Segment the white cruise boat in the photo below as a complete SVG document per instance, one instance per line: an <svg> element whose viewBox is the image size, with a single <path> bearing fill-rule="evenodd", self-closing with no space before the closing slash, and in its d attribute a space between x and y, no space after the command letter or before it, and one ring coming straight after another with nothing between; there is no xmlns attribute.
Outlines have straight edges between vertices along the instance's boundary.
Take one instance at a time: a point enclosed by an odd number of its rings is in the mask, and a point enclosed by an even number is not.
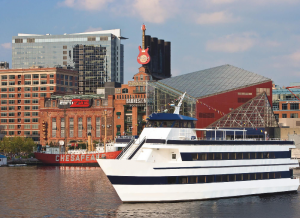
<svg viewBox="0 0 300 218"><path fill-rule="evenodd" d="M295 148L293 141L267 140L263 141L247 140L245 132L242 140L227 140L224 133L222 140L197 140L196 131L223 131L212 129L206 130L194 128L195 118L175 114L161 113L154 113L149 118L146 126L137 140L132 139L116 159L97 159L98 163L105 173L123 202L163 202L195 200L273 193L298 191L299 179L294 178L292 169L299 166L298 160L291 158L291 149ZM244 131L246 130L229 130L224 131Z"/></svg>

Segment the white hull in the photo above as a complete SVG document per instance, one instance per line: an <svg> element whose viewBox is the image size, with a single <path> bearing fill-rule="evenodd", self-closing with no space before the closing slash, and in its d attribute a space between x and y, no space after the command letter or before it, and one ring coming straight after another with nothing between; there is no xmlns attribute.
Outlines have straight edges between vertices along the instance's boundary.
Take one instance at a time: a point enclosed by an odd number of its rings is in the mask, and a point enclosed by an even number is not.
<svg viewBox="0 0 300 218"><path fill-rule="evenodd" d="M158 185L113 185L120 198L123 202L161 202L165 201L169 202L174 201L202 200L207 199L242 196L249 195L256 195L260 194L284 192L297 191L299 184L299 179L275 179L271 180L253 181L231 182L202 184Z"/></svg>

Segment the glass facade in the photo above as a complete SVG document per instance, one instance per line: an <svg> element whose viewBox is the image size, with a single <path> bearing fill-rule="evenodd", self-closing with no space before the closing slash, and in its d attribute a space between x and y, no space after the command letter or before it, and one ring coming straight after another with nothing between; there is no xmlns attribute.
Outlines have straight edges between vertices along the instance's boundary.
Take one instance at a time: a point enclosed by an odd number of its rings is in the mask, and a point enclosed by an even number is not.
<svg viewBox="0 0 300 218"><path fill-rule="evenodd" d="M162 112L173 113L174 111L174 107L170 105L173 104L178 104L177 100L179 96L181 96L183 93L177 91L161 83L148 81L147 84L146 90L148 98L147 99L146 112L147 116L148 116L153 113L158 112L158 113ZM180 111L180 114L183 115L196 118L196 99L186 94L183 101Z"/></svg>
<svg viewBox="0 0 300 218"><path fill-rule="evenodd" d="M85 33L58 35L36 35L20 34L12 38L12 68L29 68L34 66L39 67L57 67L67 69L76 69L79 73L78 83L79 93L83 94L88 93L96 93L97 87L104 87L104 82L116 82L123 83L123 59L124 47L121 43L120 38L120 29L108 31L101 31Z"/></svg>

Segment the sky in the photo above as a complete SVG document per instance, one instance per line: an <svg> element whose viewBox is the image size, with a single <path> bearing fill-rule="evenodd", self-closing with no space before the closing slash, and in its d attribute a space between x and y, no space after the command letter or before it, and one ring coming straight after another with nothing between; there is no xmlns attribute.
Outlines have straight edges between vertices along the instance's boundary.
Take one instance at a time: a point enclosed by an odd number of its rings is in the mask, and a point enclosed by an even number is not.
<svg viewBox="0 0 300 218"><path fill-rule="evenodd" d="M121 41L124 45L124 82L131 81L134 74L138 73L139 64L135 61L139 52L138 47L142 42L141 24L146 24L146 34L171 42L171 70L172 76L176 76L222 65L229 64L253 72L271 79L276 84L282 86L289 86L291 82L300 82L300 0L42 0L0 0L1 9L0 18L0 61L8 61L11 67L12 54L11 49L12 36L17 36L18 33L58 35L100 30L121 29L121 35L129 39Z"/></svg>

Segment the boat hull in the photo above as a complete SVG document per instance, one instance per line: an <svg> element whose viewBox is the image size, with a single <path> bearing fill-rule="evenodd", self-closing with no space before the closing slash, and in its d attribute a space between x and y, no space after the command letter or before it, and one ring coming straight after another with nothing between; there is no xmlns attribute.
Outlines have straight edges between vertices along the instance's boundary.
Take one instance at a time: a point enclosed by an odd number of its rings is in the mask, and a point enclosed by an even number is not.
<svg viewBox="0 0 300 218"><path fill-rule="evenodd" d="M113 185L120 198L124 202L132 203L135 202L167 202L186 201L201 200L221 198L235 197L251 195L257 195L286 192L296 192L299 185L299 179L274 179L276 180L254 181L230 182L203 184L168 185L144 185L140 186L134 185Z"/></svg>
<svg viewBox="0 0 300 218"><path fill-rule="evenodd" d="M49 154L36 152L35 154L35 158L42 162L43 164L48 165L69 166L99 166L99 165L96 160L96 159L100 158L107 159L114 159L118 156L121 151L116 151L112 152L101 153L85 154Z"/></svg>

